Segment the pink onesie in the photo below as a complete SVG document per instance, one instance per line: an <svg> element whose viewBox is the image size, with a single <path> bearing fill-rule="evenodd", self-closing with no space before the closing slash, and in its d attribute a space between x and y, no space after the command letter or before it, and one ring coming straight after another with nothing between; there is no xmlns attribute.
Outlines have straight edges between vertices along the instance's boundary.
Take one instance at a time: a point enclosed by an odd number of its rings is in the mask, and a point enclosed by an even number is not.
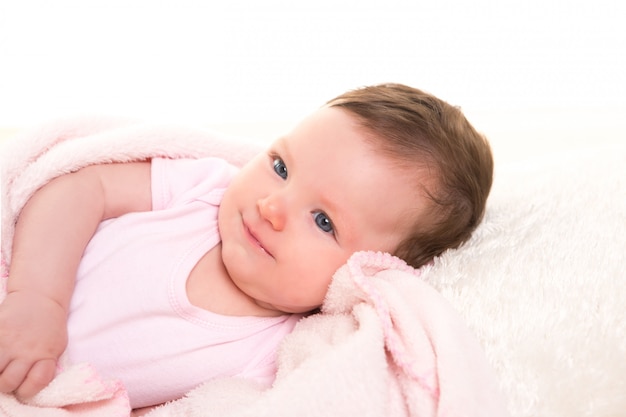
<svg viewBox="0 0 626 417"><path fill-rule="evenodd" d="M129 214L102 222L87 248L80 264L68 322L69 342L66 353L71 362L90 362L105 376L123 380L134 408L161 403L181 397L191 389L209 379L222 376L241 376L269 384L273 381L276 368L275 357L278 344L294 327L300 315L287 315L276 317L243 317L223 316L192 306L186 294L186 280L199 259L219 242L217 219L218 208L224 191L237 169L220 159L209 158L197 160L152 159L153 211Z"/></svg>

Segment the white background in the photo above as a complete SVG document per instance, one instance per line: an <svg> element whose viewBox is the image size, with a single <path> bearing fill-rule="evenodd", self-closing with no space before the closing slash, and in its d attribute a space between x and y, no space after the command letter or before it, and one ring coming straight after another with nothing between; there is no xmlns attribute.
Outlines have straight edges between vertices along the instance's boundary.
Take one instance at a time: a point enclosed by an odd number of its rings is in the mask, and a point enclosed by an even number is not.
<svg viewBox="0 0 626 417"><path fill-rule="evenodd" d="M419 87L462 107L479 129L495 137L508 134L511 140L520 140L537 125L545 131L579 132L600 137L626 131L626 2L621 0L569 1L541 0L404 1L330 0L303 1L119 0L94 1L84 0L0 0L0 127L20 127L59 116L90 113L173 120L200 124L296 120L344 90L372 83L395 81Z"/></svg>

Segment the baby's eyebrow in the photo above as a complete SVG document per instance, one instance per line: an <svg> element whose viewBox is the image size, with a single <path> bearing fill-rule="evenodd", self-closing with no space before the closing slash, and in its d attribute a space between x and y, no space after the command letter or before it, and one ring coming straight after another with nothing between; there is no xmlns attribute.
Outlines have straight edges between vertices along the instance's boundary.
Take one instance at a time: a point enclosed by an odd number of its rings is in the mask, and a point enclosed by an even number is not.
<svg viewBox="0 0 626 417"><path fill-rule="evenodd" d="M272 142L268 148L267 147L267 152L271 154L271 153L275 153L282 158L284 155L288 158L292 157L288 148L286 137L282 136Z"/></svg>

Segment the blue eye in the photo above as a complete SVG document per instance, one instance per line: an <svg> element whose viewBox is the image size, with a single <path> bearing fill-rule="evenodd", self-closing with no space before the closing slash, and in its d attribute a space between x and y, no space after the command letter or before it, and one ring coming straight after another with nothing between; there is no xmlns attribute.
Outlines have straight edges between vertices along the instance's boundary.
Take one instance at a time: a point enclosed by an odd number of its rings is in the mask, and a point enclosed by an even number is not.
<svg viewBox="0 0 626 417"><path fill-rule="evenodd" d="M284 162L279 158L274 158L273 163L273 168L274 170L281 178L286 179L288 175L287 170L287 168Z"/></svg>
<svg viewBox="0 0 626 417"><path fill-rule="evenodd" d="M314 212L313 214L316 225L323 231L327 233L334 233L334 228L331 221L324 212Z"/></svg>

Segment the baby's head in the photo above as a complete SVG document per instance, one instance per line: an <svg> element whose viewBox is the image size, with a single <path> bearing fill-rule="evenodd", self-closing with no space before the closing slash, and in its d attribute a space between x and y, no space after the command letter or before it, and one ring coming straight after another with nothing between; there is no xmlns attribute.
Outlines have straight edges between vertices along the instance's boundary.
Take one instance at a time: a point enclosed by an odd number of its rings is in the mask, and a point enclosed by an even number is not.
<svg viewBox="0 0 626 417"><path fill-rule="evenodd" d="M414 219L412 228L393 253L415 267L419 267L450 248L455 248L465 242L482 219L493 176L493 160L490 147L486 139L474 129L459 109L425 92L400 84L383 84L350 91L330 100L327 105L348 111L368 133L373 145L405 168L415 170L417 193L424 192L432 203L427 211Z"/></svg>
<svg viewBox="0 0 626 417"><path fill-rule="evenodd" d="M469 124L459 110L434 97L402 85L380 85L361 89L343 94L309 116L247 164L232 181L222 199L218 219L221 238L221 257L230 279L255 305L267 310L287 312L307 312L321 305L334 273L355 252L363 250L391 252L418 268L448 248L456 247L467 239L482 217L492 178L492 159L488 144Z"/></svg>

